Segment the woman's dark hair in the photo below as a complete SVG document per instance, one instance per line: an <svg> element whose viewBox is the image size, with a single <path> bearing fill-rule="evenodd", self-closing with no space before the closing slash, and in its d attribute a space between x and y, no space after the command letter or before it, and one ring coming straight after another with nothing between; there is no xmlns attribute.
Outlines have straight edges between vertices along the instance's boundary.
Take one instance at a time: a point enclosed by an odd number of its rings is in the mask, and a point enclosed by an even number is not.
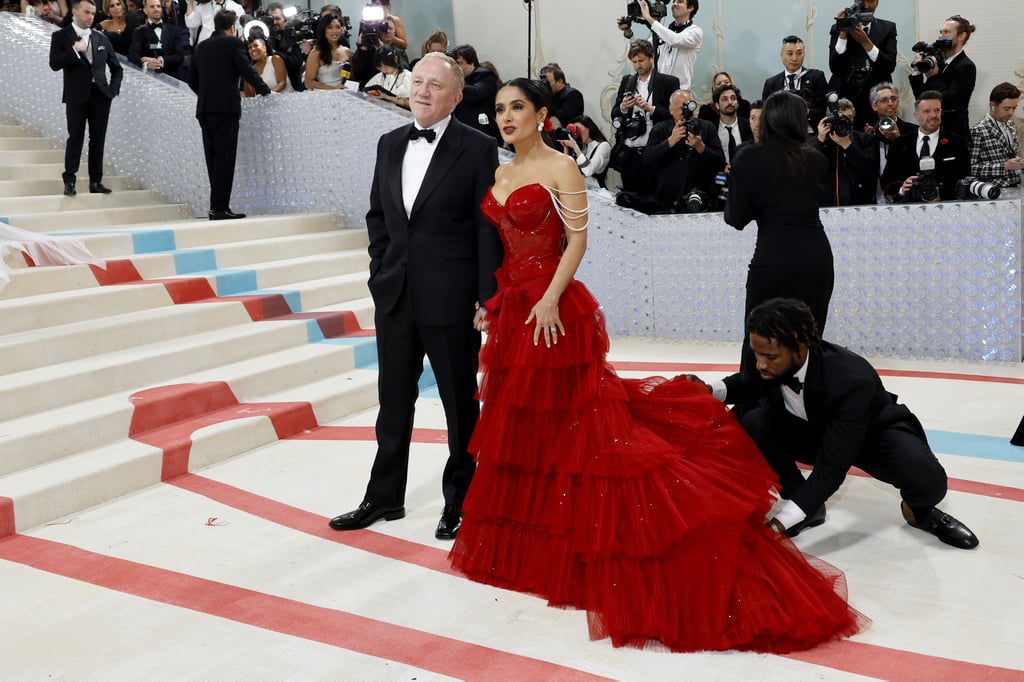
<svg viewBox="0 0 1024 682"><path fill-rule="evenodd" d="M247 41L247 48L253 43L257 41L261 41L264 45L265 51L267 55L268 59L274 54L275 54L273 49L266 39L261 35L252 35Z"/></svg>
<svg viewBox="0 0 1024 682"><path fill-rule="evenodd" d="M588 115L581 115L571 120L570 122L585 126L591 139L601 142L608 142L607 138L593 120Z"/></svg>
<svg viewBox="0 0 1024 682"><path fill-rule="evenodd" d="M807 127L808 121L808 110L806 102L802 97L787 91L781 91L771 94L764 103L760 120L760 144L772 149L776 154L784 158L791 171L800 176L805 175L807 155L809 153Z"/></svg>
<svg viewBox="0 0 1024 682"><path fill-rule="evenodd" d="M377 48L375 56L375 62L378 67L386 65L397 69L402 72L400 56L397 48L385 45L383 45Z"/></svg>
<svg viewBox="0 0 1024 682"><path fill-rule="evenodd" d="M769 340L774 340L780 345L794 351L799 350L800 343L811 349L819 345L821 340L816 321L808 306L801 301L795 299L773 298L762 303L753 308L747 317L746 328L749 335L755 334Z"/></svg>
<svg viewBox="0 0 1024 682"><path fill-rule="evenodd" d="M344 27L338 15L332 14L328 14L321 17L317 24L315 40L320 59L321 65L330 65L333 61L333 48L328 40L326 36L326 32L333 22L337 21Z"/></svg>
<svg viewBox="0 0 1024 682"><path fill-rule="evenodd" d="M530 79L519 77L507 81L499 86L499 91L506 87L513 87L518 89L523 93L525 97L534 107L538 111L543 108L546 108L550 116L551 109L550 100L546 91L540 87L536 81Z"/></svg>

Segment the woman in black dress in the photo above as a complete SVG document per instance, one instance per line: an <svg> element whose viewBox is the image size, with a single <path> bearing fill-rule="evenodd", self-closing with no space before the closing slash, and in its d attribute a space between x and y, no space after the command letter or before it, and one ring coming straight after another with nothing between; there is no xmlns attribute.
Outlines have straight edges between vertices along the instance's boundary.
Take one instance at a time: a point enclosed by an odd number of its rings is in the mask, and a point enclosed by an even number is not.
<svg viewBox="0 0 1024 682"><path fill-rule="evenodd" d="M834 282L833 253L819 216L820 187L826 175L828 163L823 154L809 145L806 129L807 105L801 97L787 92L777 92L765 101L760 120L760 142L740 149L732 163L730 189L724 215L726 223L741 230L753 219L758 225L757 243L748 270L744 319L756 305L774 297L795 298L806 303L814 315L820 331L824 329Z"/></svg>

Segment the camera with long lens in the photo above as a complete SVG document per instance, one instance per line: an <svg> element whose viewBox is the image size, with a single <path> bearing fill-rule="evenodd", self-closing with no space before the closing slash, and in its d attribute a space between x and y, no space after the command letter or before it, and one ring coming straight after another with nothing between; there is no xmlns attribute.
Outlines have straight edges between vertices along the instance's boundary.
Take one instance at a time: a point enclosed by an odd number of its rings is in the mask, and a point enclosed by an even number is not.
<svg viewBox="0 0 1024 682"><path fill-rule="evenodd" d="M839 101L839 95L835 92L829 92L826 96L826 104L828 109L828 113L824 119L824 123L831 125L831 130L837 137L847 137L851 135L853 127L853 120L840 112Z"/></svg>
<svg viewBox="0 0 1024 682"><path fill-rule="evenodd" d="M941 69L945 62L945 51L952 48L952 38L948 36L937 38L934 43L929 43L922 41L915 43L912 47L912 51L921 54L923 58L914 65L915 69L920 73L926 73L937 67Z"/></svg>
<svg viewBox="0 0 1024 682"><path fill-rule="evenodd" d="M837 31L842 32L848 32L856 30L859 25L872 23L874 20L874 16L872 12L863 12L863 2L859 0L844 10L845 16L837 18L835 25Z"/></svg>
<svg viewBox="0 0 1024 682"><path fill-rule="evenodd" d="M727 202L730 188L730 175L724 172L720 172L714 177L715 197L717 204L719 210L723 210Z"/></svg>
<svg viewBox="0 0 1024 682"><path fill-rule="evenodd" d="M573 139L578 145L582 145L582 136L579 125L574 123L570 123L563 127L557 128L552 131L553 138L557 141Z"/></svg>
<svg viewBox="0 0 1024 682"><path fill-rule="evenodd" d="M644 113L634 107L628 116L621 118L616 118L611 122L619 135L626 139L632 139L642 136L647 130L647 122ZM623 93L623 100L634 95L630 90Z"/></svg>
<svg viewBox="0 0 1024 682"><path fill-rule="evenodd" d="M361 36L361 44L368 48L376 48L381 44L380 37L383 33L386 33L388 28L387 15L384 8L378 5L367 5L362 9L361 20L359 26L359 32Z"/></svg>
<svg viewBox="0 0 1024 682"><path fill-rule="evenodd" d="M699 213L709 210L712 202L712 197L705 191L698 189L694 189L683 194L673 208L673 213Z"/></svg>
<svg viewBox="0 0 1024 682"><path fill-rule="evenodd" d="M876 129L879 133L886 133L891 131L897 127L896 121L890 117L883 117L879 119Z"/></svg>
<svg viewBox="0 0 1024 682"><path fill-rule="evenodd" d="M965 200L980 199L994 200L999 198L1001 193L1001 188L995 185L977 179L972 177L966 177L958 181L956 189L956 199L961 201Z"/></svg>
<svg viewBox="0 0 1024 682"><path fill-rule="evenodd" d="M909 192L910 199L915 201L928 202L934 201L940 197L941 184L937 182L935 172L935 162L933 158L929 157L920 158L919 167L919 173L912 182Z"/></svg>
<svg viewBox="0 0 1024 682"><path fill-rule="evenodd" d="M625 16L619 19L619 24L636 23L646 23L641 13L639 2L633 1L627 3ZM668 15L668 7L666 2L656 0L649 3L648 8L652 18L657 21Z"/></svg>
<svg viewBox="0 0 1024 682"><path fill-rule="evenodd" d="M682 119L687 132L696 135L700 135L700 127L699 120L696 116L699 106L695 100L688 100L682 104Z"/></svg>

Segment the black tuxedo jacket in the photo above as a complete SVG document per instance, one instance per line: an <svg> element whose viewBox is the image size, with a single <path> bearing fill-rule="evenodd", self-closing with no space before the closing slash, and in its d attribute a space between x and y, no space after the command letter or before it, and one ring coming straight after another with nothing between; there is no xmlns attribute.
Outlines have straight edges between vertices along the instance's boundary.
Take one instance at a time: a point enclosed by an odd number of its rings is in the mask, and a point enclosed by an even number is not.
<svg viewBox="0 0 1024 682"><path fill-rule="evenodd" d="M243 78L253 86L260 95L269 95L271 90L252 66L244 44L241 40L225 32L218 31L197 46L190 64L187 83L198 96L196 114L218 113L240 115L241 109L239 89L240 85L239 78Z"/></svg>
<svg viewBox="0 0 1024 682"><path fill-rule="evenodd" d="M925 81L920 73L914 72L908 78L915 97L919 97L922 92L932 90L941 92L943 96L942 103L943 110L942 127L966 140L970 140L969 104L976 84L977 74L976 64L962 51L941 70L938 75Z"/></svg>
<svg viewBox="0 0 1024 682"><path fill-rule="evenodd" d="M869 27L868 36L880 52L873 63L861 45L851 38L847 38L846 49L843 54L837 53L835 48L840 34L834 24L830 33L829 56L829 65L832 76L829 82L830 89L837 91L842 96L847 97L856 92L867 94L873 85L882 82L891 82L897 59L897 29L894 22L876 18ZM849 77L857 68L868 68L871 72L861 87L857 87L849 82ZM861 112L858 105L857 112Z"/></svg>
<svg viewBox="0 0 1024 682"><path fill-rule="evenodd" d="M877 372L865 359L846 348L823 341L819 348L810 350L803 392L808 424L820 445L814 455L814 468L804 485L791 498L802 510L816 509L836 491L844 481L850 467L877 439L882 430L898 423L905 423L924 439L924 431L917 419L906 406L896 403L898 397L886 391ZM764 381L751 365L746 374L734 374L724 379L728 391L726 401L732 404L759 401L762 405L782 413L786 412L779 381Z"/></svg>
<svg viewBox="0 0 1024 682"><path fill-rule="evenodd" d="M825 114L826 108L826 96L828 92L828 83L823 72L817 69L807 69L801 79L799 92L807 102L809 110L808 117L809 126L816 131L818 124ZM772 93L786 89L786 72L784 71L767 78L764 84L762 94L762 100L766 100Z"/></svg>
<svg viewBox="0 0 1024 682"><path fill-rule="evenodd" d="M366 223L369 235L370 275L368 283L378 314L392 311L404 289L410 297L413 313L420 324L447 325L468 323L474 317L476 303L484 304L496 291L495 272L501 264L503 251L497 229L483 217L479 207L493 180L498 161L494 139L452 118L443 136L434 142L437 146L410 214L405 213L402 186L402 168L411 123L380 137Z"/></svg>
<svg viewBox="0 0 1024 682"><path fill-rule="evenodd" d="M556 116L564 127L576 117L583 115L584 111L584 98L581 92L567 83L562 90L552 96L552 116Z"/></svg>
<svg viewBox="0 0 1024 682"><path fill-rule="evenodd" d="M649 99L655 108L651 115L652 125L664 121L673 120L669 109L669 101L672 93L679 89L679 81L677 77L652 71L648 87ZM611 111L612 121L626 117L619 108L626 92L636 93L639 77L635 74L622 77Z"/></svg>
<svg viewBox="0 0 1024 682"><path fill-rule="evenodd" d="M970 156L966 142L942 128L931 136L930 144L935 166L936 181L941 183L940 198L947 201L956 199L956 182L970 174ZM913 134L903 135L890 146L886 167L881 177L881 185L886 194L898 197L899 186L910 176L919 174L920 160L917 153L917 131Z"/></svg>
<svg viewBox="0 0 1024 682"><path fill-rule="evenodd" d="M54 71L63 70L63 88L62 103L83 103L88 101L91 94L93 81L104 95L112 99L118 95L123 77L123 69L107 37L100 32L92 31L90 38L91 64L72 47L78 40L78 35L71 25L52 32L48 66ZM109 79L107 74L109 68Z"/></svg>
<svg viewBox="0 0 1024 682"><path fill-rule="evenodd" d="M148 22L135 30L132 36L132 42L127 57L129 61L137 66L142 66L142 57L162 57L164 61L164 66L161 72L171 77L180 78L184 75L180 73L186 56L191 54L191 47L188 42L187 35L179 30L177 26L165 22L161 30L161 38L157 40L155 28Z"/></svg>

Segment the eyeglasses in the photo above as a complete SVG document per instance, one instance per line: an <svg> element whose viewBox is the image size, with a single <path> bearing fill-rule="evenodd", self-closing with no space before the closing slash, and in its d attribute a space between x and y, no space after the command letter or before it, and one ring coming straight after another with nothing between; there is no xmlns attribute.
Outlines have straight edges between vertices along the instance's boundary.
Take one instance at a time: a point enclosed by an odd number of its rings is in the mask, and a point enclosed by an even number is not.
<svg viewBox="0 0 1024 682"><path fill-rule="evenodd" d="M887 97L881 97L877 98L877 103L894 103L899 101L899 96L889 96Z"/></svg>

